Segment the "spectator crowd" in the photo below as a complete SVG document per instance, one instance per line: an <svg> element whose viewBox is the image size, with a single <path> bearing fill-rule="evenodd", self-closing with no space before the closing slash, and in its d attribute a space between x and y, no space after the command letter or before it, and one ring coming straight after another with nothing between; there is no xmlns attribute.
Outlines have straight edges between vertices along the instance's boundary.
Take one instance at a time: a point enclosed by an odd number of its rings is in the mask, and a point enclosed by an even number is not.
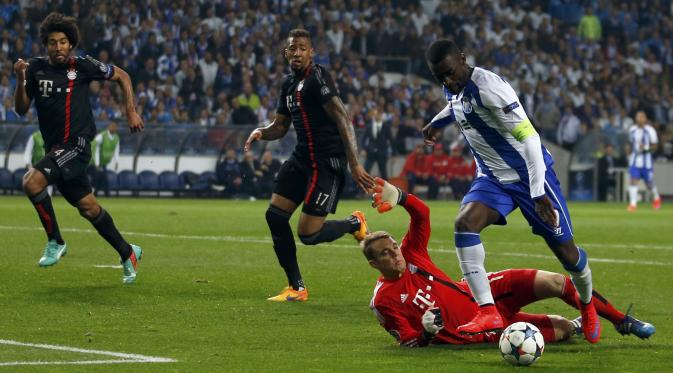
<svg viewBox="0 0 673 373"><path fill-rule="evenodd" d="M278 100L279 83L288 70L281 52L289 29L304 27L312 33L316 62L328 66L355 125L363 135L369 125L384 126L390 138L388 156L413 154L421 138L420 129L445 105L439 89L424 63L424 48L442 36L455 39L468 55L468 62L491 70L506 78L518 93L522 104L543 137L572 151L580 142L593 160L608 143L620 154L636 110L645 109L661 140L656 156L661 159L673 159L673 1L529 0L464 0L451 2L436 0L239 0L225 1L149 0L145 1L117 0L52 1L0 0L0 122L36 122L34 112L20 118L12 109L15 78L11 67L16 59L45 54L38 36L39 22L52 10L77 17L83 37L77 51L123 68L133 76L138 109L148 126L189 123L201 126L232 125L260 125L272 119ZM120 93L115 85L93 82L91 102L97 121L120 120ZM456 127L445 133L443 152L464 148ZM409 182L428 182L430 176L417 169L419 176ZM438 176L433 178L438 185L449 182ZM437 189L431 181L427 188Z"/></svg>

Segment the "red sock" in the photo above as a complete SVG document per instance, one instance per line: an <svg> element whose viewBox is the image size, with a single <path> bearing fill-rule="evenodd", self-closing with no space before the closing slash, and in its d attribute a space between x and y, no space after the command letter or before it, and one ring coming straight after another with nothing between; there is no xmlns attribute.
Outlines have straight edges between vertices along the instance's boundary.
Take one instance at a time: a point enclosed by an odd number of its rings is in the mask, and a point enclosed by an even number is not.
<svg viewBox="0 0 673 373"><path fill-rule="evenodd" d="M594 305L598 314L602 317L610 321L614 324L618 324L624 319L625 315L613 307L611 303L599 293L595 289L592 293ZM579 296L570 278L565 276L565 284L563 292L560 298L567 304L579 310Z"/></svg>

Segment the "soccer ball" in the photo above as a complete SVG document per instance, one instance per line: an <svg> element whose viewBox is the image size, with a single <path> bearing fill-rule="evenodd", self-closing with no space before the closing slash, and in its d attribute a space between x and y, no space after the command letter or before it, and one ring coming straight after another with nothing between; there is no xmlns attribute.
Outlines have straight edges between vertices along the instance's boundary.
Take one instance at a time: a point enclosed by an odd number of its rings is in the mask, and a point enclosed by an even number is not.
<svg viewBox="0 0 673 373"><path fill-rule="evenodd" d="M544 350L544 340L542 335L538 328L534 325L526 322L516 322L507 327L503 332L499 341L499 346L503 359L513 365L522 365L527 366L533 364L536 360L540 358Z"/></svg>

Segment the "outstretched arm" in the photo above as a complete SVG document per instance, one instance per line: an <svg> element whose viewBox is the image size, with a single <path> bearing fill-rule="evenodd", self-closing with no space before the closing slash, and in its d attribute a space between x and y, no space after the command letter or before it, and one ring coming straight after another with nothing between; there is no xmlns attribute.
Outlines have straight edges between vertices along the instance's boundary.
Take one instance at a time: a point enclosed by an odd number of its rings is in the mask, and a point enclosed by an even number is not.
<svg viewBox="0 0 673 373"><path fill-rule="evenodd" d="M277 113L273 121L265 127L261 128L257 128L251 132L244 145L244 151L248 151L253 143L258 140L264 140L269 141L278 139L284 136L288 132L291 122L290 117L283 114Z"/></svg>
<svg viewBox="0 0 673 373"><path fill-rule="evenodd" d="M121 87L124 105L131 132L139 132L143 130L144 126L143 121L137 112L135 107L133 87L131 80L127 72L120 68L115 66L113 76L109 79L116 82Z"/></svg>
<svg viewBox="0 0 673 373"><path fill-rule="evenodd" d="M410 216L410 220L409 229L403 240L402 246L405 251L409 249L427 251L427 245L431 234L430 215L430 211L427 205L420 199L412 194L408 194L384 180L377 177L373 197L373 206L381 213L389 211L396 205L402 205Z"/></svg>
<svg viewBox="0 0 673 373"><path fill-rule="evenodd" d="M355 133L346 110L341 100L338 96L334 96L322 105L323 107L336 124L346 151L347 158L351 171L352 177L361 188L366 192L374 186L374 180L364 169L357 159L358 154Z"/></svg>

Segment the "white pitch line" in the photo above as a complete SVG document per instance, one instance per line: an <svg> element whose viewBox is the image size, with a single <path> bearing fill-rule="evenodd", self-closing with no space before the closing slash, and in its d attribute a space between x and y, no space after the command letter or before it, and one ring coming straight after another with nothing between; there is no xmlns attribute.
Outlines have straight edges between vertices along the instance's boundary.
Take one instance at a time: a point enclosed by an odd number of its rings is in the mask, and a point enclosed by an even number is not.
<svg viewBox="0 0 673 373"><path fill-rule="evenodd" d="M179 239L196 240L222 241L233 242L271 243L272 242L270 238L266 238L238 236L217 236L195 235L177 235L154 233L135 232L123 231L122 234L127 235L146 237L159 238ZM0 229L13 230L20 230L41 231L44 229L37 227L3 226L0 226ZM66 228L62 228L59 230L63 232L86 233L98 233L94 230L88 229Z"/></svg>
<svg viewBox="0 0 673 373"><path fill-rule="evenodd" d="M103 268L120 269L124 267L121 265L94 265L95 268Z"/></svg>
<svg viewBox="0 0 673 373"><path fill-rule="evenodd" d="M110 356L125 359L127 360L102 360L103 364L111 361L114 363L120 363L124 362L131 363L161 363L178 362L175 359L149 356L137 354L122 353L109 351L86 349L57 345L27 343L11 340L0 339L0 344L19 346L69 352ZM0 365L41 365L47 362L35 362L32 364L34 362L9 362L5 363L0 363ZM75 362L75 364L93 364L95 363ZM74 362L63 362L58 363L61 364L70 364Z"/></svg>
<svg viewBox="0 0 673 373"><path fill-rule="evenodd" d="M236 242L261 243L271 243L271 238L261 238L257 236L220 236L198 235L181 235L152 233L123 231L122 233L126 235L145 237L175 239L198 240ZM630 244L583 243L579 246L602 248L638 249L669 250L673 251L673 246L669 245L655 245L638 243ZM532 242L494 241L492 243L487 242L487 244L494 245L503 244L510 245L545 246L543 242L538 243ZM36 227L8 226L0 225L0 229L11 230L19 230L42 231L44 228ZM94 230L90 229L63 228L60 230L64 232L83 233L98 233ZM453 244L453 241L432 239L431 243L448 244ZM334 244L322 244L337 246L350 247L350 245Z"/></svg>
<svg viewBox="0 0 673 373"><path fill-rule="evenodd" d="M178 239L219 241L228 242L257 243L272 243L271 238L264 238L244 236L212 236L190 235L176 235L153 233L132 232L124 231L122 234L148 237ZM631 245L623 244L597 244L587 243L581 246L608 248L634 248L664 250L673 250L673 246L635 244ZM636 264L660 266L673 266L673 263L662 262L629 260L625 260L605 258L597 258L591 255L590 260L594 262L602 262L620 264ZM554 258L553 255L524 254L520 253L503 253L492 250L488 253L499 255L514 256L524 256L544 258ZM545 245L543 243L499 241L493 245L501 244L525 246L532 246ZM0 229L25 230L42 230L42 228L36 227L0 226ZM88 229L77 229L71 228L61 230L66 232L87 233L97 233L96 231ZM351 248L356 246L351 245L332 243L325 243L324 246L341 247ZM432 240L432 244L452 244L452 241L440 240ZM428 251L445 252L443 249L430 249ZM453 249L449 252L455 252Z"/></svg>
<svg viewBox="0 0 673 373"><path fill-rule="evenodd" d="M15 366L38 365L85 365L108 364L133 363L142 363L147 361L137 360L85 360L83 361L26 361L4 362L0 362L0 366Z"/></svg>

